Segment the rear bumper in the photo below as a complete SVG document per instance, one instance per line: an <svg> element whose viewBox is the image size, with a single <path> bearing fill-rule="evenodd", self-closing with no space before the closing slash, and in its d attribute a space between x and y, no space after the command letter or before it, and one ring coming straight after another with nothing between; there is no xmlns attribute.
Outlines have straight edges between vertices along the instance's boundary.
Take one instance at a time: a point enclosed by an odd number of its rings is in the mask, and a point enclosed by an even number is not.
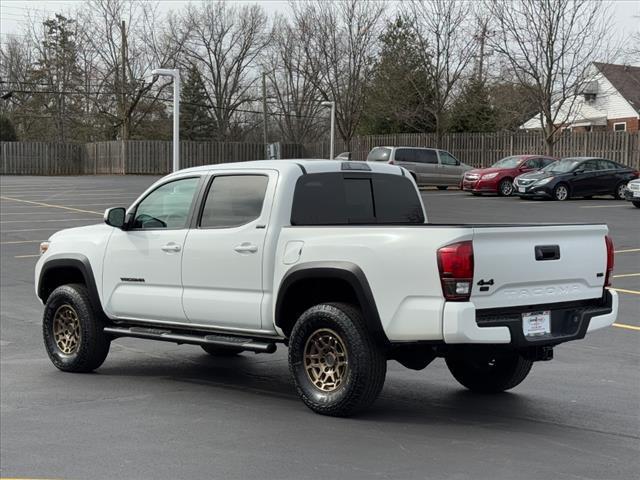
<svg viewBox="0 0 640 480"><path fill-rule="evenodd" d="M535 305L501 309L476 310L472 302L447 302L444 309L443 326L443 337L446 344L507 344L517 348L541 346L552 346L569 341L581 339L588 333L610 326L616 320L618 308L618 297L615 291L607 290L602 298L595 301L545 305ZM524 337L522 325L522 313L540 310L551 310L551 334L537 337Z"/></svg>

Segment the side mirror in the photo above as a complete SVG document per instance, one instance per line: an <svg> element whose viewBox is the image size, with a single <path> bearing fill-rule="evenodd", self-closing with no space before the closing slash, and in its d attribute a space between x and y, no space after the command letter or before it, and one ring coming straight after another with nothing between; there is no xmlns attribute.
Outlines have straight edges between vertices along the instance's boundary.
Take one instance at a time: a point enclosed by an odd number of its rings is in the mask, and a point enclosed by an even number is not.
<svg viewBox="0 0 640 480"><path fill-rule="evenodd" d="M113 207L105 210L104 216L104 220L106 224L116 228L122 229L125 224L126 213L126 209L122 207Z"/></svg>

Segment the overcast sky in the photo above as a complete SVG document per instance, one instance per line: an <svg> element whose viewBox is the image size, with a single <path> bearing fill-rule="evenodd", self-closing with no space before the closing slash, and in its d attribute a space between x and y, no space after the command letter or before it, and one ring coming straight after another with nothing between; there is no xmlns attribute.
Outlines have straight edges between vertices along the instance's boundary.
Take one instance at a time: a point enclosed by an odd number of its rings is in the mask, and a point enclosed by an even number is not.
<svg viewBox="0 0 640 480"><path fill-rule="evenodd" d="M27 24L26 17L29 9L41 14L68 9L80 4L83 0L0 0L0 38L3 42L7 35L20 33L21 27ZM640 29L640 0L611 0L611 5L615 32L623 39L628 37L631 33ZM286 13L289 9L287 0L263 0L259 1L243 0L234 0L237 4L257 3L264 7L267 13L281 12ZM189 3L188 1L174 0L160 0L160 7L162 11L176 10Z"/></svg>

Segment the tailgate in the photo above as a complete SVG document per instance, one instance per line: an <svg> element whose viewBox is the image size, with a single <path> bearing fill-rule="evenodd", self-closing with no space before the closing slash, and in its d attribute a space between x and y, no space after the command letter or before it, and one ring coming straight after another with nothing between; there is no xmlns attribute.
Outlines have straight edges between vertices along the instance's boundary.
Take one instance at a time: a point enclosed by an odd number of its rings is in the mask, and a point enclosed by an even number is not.
<svg viewBox="0 0 640 480"><path fill-rule="evenodd" d="M473 227L474 275L471 299L478 309L544 304L592 299L602 296L606 270L606 251L605 236L608 232L607 225L569 225L507 227Z"/></svg>

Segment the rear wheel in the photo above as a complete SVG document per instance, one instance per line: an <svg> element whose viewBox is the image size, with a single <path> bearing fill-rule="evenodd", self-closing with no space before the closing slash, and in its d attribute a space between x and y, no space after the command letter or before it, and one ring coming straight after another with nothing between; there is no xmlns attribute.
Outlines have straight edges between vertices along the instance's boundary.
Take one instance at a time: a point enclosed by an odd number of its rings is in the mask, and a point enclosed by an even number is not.
<svg viewBox="0 0 640 480"><path fill-rule="evenodd" d="M298 394L306 405L316 413L333 416L348 416L366 408L374 402L383 387L386 373L386 358L382 350L367 331L360 311L351 305L342 303L326 303L311 307L300 316L291 333L289 345L289 366Z"/></svg>
<svg viewBox="0 0 640 480"><path fill-rule="evenodd" d="M626 183L620 183L616 188L616 190L614 194L614 197L618 200L624 200L625 198Z"/></svg>
<svg viewBox="0 0 640 480"><path fill-rule="evenodd" d="M561 183L556 186L553 191L553 197L555 200L562 201L569 199L569 190L566 184Z"/></svg>
<svg viewBox="0 0 640 480"><path fill-rule="evenodd" d="M221 357L230 357L235 356L243 352L244 350L240 348L226 347L222 347L211 345L201 345L201 348L207 353L212 356Z"/></svg>
<svg viewBox="0 0 640 480"><path fill-rule="evenodd" d="M516 352L495 352L488 350L484 351L462 353L447 357L446 362L447 366L454 377L460 384L473 391L483 393L497 393L513 388L522 382L530 372L533 362L523 357Z"/></svg>
<svg viewBox="0 0 640 480"><path fill-rule="evenodd" d="M62 285L55 289L47 300L43 316L43 337L46 350L53 364L60 370L70 372L90 372L101 366L108 354L110 346L110 338L103 332L104 324L102 312L96 311L91 302L86 286L79 284Z"/></svg>
<svg viewBox="0 0 640 480"><path fill-rule="evenodd" d="M437 186L437 189L440 190L447 190L448 186Z"/></svg>
<svg viewBox="0 0 640 480"><path fill-rule="evenodd" d="M510 196L512 195L514 190L513 185L513 183L511 179L504 179L499 183L498 188L498 194L501 196Z"/></svg>

